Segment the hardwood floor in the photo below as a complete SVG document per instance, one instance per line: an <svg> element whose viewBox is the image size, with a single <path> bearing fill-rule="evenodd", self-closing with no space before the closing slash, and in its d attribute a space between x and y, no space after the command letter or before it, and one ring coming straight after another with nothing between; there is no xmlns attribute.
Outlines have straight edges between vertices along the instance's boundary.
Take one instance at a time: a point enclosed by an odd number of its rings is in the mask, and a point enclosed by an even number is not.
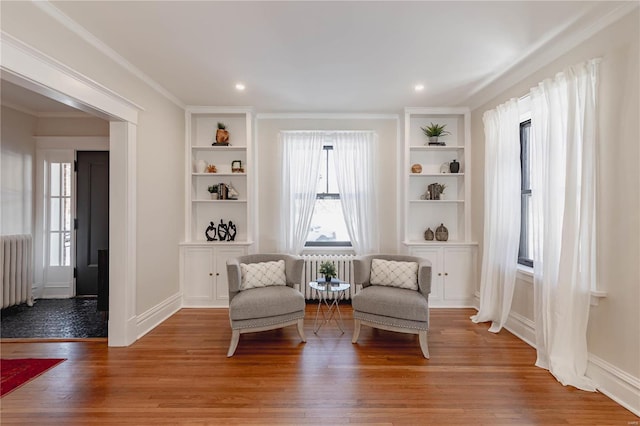
<svg viewBox="0 0 640 426"><path fill-rule="evenodd" d="M432 309L429 339L430 360L422 358L417 336L375 330L363 326L358 344L350 343L353 326L350 305L341 306L345 319L346 333L342 335L335 325L325 326L315 335L312 331L316 305L309 304L305 323L306 344L299 341L295 327L241 336L234 358L225 358L231 334L227 310L183 309L129 348L108 348L104 342L2 343L2 358L37 357L60 357L68 360L1 399L1 424L6 425L23 423L40 424L362 424L416 424L425 425L466 424L508 425L539 424L620 425L637 424L638 418L602 394L584 392L562 386L547 372L534 366L536 351L506 331L497 335L487 332L487 324L474 324L467 318L475 312L470 309Z"/></svg>

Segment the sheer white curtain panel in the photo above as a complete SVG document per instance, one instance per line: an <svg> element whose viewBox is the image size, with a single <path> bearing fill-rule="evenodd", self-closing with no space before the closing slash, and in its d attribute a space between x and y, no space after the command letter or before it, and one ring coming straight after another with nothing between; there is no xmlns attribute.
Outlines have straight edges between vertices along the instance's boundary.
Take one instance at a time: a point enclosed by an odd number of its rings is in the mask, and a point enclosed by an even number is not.
<svg viewBox="0 0 640 426"><path fill-rule="evenodd" d="M280 251L285 253L298 254L302 252L308 235L315 204L317 187L323 150L324 132L316 131L294 131L280 133L280 139L282 148L281 201Z"/></svg>
<svg viewBox="0 0 640 426"><path fill-rule="evenodd" d="M485 130L485 203L483 257L481 276L480 299L480 308L478 313L470 318L475 323L493 321L488 331L498 333L506 322L511 308L517 269L521 213L521 189L519 113L517 100L513 99L485 113L483 119Z"/></svg>
<svg viewBox="0 0 640 426"><path fill-rule="evenodd" d="M531 89L532 108L531 123L532 174L531 179L533 221L534 282L537 366L547 369L563 384L594 392L596 386L585 376L588 361L587 334L591 290L595 282L595 175L596 169L595 156L597 128L597 89L598 59L574 66Z"/></svg>
<svg viewBox="0 0 640 426"><path fill-rule="evenodd" d="M376 228L378 223L377 206L376 181L375 171L378 166L376 159L376 150L377 138L375 132L369 131L343 131L334 133L335 139L333 146L333 153L335 164L336 176L344 217L353 248L357 255L361 255L379 252L379 240Z"/></svg>

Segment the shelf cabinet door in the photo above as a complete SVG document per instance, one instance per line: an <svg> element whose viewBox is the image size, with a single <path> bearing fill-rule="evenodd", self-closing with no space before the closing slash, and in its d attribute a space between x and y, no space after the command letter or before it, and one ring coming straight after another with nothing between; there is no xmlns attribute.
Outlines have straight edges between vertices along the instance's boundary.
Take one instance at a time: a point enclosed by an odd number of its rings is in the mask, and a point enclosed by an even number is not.
<svg viewBox="0 0 640 426"><path fill-rule="evenodd" d="M228 307L228 279L226 265L228 259L246 255L248 250L246 246L237 247L211 246L194 246L192 247L182 247L181 252L182 260L181 275L183 294L183 303L185 307Z"/></svg>
<svg viewBox="0 0 640 426"><path fill-rule="evenodd" d="M182 274L183 290L183 298L185 306L202 307L212 305L215 299L214 286L214 276L216 268L214 261L214 249L205 247L189 247L183 249L183 270Z"/></svg>
<svg viewBox="0 0 640 426"><path fill-rule="evenodd" d="M441 248L437 247L430 248L424 247L412 251L412 255L427 259L431 262L432 268L431 292L429 298L430 301L438 301L442 300L443 294L443 283L442 260L442 252Z"/></svg>
<svg viewBox="0 0 640 426"><path fill-rule="evenodd" d="M453 247L439 246L423 246L413 247L409 250L412 255L428 259L432 264L432 279L431 294L429 300L431 306L440 307L472 307L475 289L475 269L476 249L474 245Z"/></svg>
<svg viewBox="0 0 640 426"><path fill-rule="evenodd" d="M228 306L229 301L228 292L228 278L226 264L227 260L230 259L245 255L247 252L245 248L231 247L217 247L215 258L216 269L215 278L215 306Z"/></svg>
<svg viewBox="0 0 640 426"><path fill-rule="evenodd" d="M453 248L444 248L443 262L444 280L445 284L443 288L444 292L443 299L450 302L463 305L470 305L474 294L475 288L474 284L475 264L474 250L470 247L455 247Z"/></svg>

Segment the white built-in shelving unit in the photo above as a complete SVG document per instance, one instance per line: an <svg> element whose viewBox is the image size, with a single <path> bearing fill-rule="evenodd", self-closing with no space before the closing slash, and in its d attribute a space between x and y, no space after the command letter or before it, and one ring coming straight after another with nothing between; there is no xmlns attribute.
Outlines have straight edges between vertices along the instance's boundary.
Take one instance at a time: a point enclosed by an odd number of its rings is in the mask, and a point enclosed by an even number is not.
<svg viewBox="0 0 640 426"><path fill-rule="evenodd" d="M431 306L474 306L476 244L470 240L470 217L471 212L470 193L470 154L471 148L470 113L468 108L405 108L404 131L403 192L404 232L403 243L409 253L429 259L432 264L432 290L430 300ZM447 145L441 146L428 145L428 140L421 129L432 124L446 125L446 130L451 134L440 138ZM426 241L424 235L428 227L434 232L441 223L448 229L449 237L447 241ZM428 200L422 199L429 185L434 183L445 184L446 188L440 200ZM459 173L450 173L447 166L454 159L460 163ZM419 164L422 169L421 173L412 173L413 164Z"/></svg>
<svg viewBox="0 0 640 426"><path fill-rule="evenodd" d="M185 168L186 172L185 189L185 241L180 244L181 287L183 295L183 307L228 307L228 294L226 268L226 259L247 254L251 251L255 221L255 164L253 154L253 112L251 107L205 107L195 106L186 108ZM233 223L237 231L234 241L207 241L205 232L211 221L217 226L221 220L226 224ZM239 193L238 200L222 200L212 199L207 187L220 183L231 184ZM224 123L229 134L229 146L213 146L218 122ZM202 161L216 166L217 173L200 173L197 164ZM231 166L234 161L240 161L245 172L234 173Z"/></svg>

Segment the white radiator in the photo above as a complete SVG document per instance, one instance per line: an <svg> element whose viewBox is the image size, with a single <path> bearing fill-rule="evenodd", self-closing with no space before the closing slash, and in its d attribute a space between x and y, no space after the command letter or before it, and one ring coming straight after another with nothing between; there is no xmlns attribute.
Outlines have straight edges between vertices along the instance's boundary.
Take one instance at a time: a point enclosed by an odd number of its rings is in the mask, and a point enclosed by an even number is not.
<svg viewBox="0 0 640 426"><path fill-rule="evenodd" d="M328 254L326 255L303 255L304 262L303 275L303 283L304 288L303 293L307 300L317 299L315 292L309 287L308 283L322 277L318 272L321 263L325 261L333 262L336 267L337 278L351 284L350 289L345 292L345 299L350 300L352 295L356 292L353 273L353 260L355 256L351 255L342 255Z"/></svg>
<svg viewBox="0 0 640 426"><path fill-rule="evenodd" d="M2 287L0 293L0 306L4 308L26 302L29 306L33 305L32 289L33 275L33 266L32 235L6 235L1 237L0 252L0 266L2 269L0 273L2 280Z"/></svg>

